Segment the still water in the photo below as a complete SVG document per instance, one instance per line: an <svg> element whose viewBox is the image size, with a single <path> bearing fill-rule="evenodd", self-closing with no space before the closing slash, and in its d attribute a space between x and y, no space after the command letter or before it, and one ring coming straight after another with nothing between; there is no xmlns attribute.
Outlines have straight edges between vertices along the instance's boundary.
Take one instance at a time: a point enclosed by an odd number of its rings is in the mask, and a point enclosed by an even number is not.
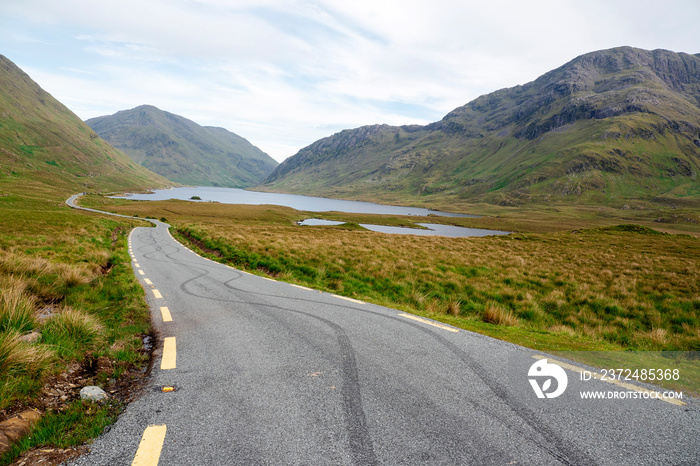
<svg viewBox="0 0 700 466"><path fill-rule="evenodd" d="M360 226L372 231L384 233L426 236L468 237L498 235L507 235L508 232L503 231L480 229L461 227L449 225L426 223L418 223L416 224L422 226L428 229L423 229L366 224L360 224ZM345 223L340 221L333 221L321 219L308 219L298 223L301 225L317 226L322 225L339 225Z"/></svg>
<svg viewBox="0 0 700 466"><path fill-rule="evenodd" d="M264 205L277 205L289 207L302 211L315 212L327 212L334 211L339 212L393 215L422 216L433 215L451 217L476 217L471 215L436 211L422 208L385 205L366 202L352 201L286 194L257 192L232 188L208 187L183 187L158 190L150 194L129 194L119 197L137 200L166 200L170 199L189 200L195 195L202 199L196 202L217 202L231 204ZM370 230L386 233L422 235L434 235L456 237L499 235L509 234L508 232L458 227L454 226L434 224L418 224L424 226L429 230L363 224L362 226ZM305 225L317 224L338 224L344 222L332 223L316 223L316 219L305 220Z"/></svg>
<svg viewBox="0 0 700 466"><path fill-rule="evenodd" d="M230 204L265 205L276 205L290 207L300 211L321 212L335 211L339 212L396 215L426 216L430 214L451 217L475 217L470 215L435 211L423 208L384 205L366 202L342 200L296 195L273 193L257 192L232 188L208 187L183 187L157 190L152 194L128 194L125 198L137 200L166 200L171 199L188 200L195 196L200 197L202 201L213 201Z"/></svg>

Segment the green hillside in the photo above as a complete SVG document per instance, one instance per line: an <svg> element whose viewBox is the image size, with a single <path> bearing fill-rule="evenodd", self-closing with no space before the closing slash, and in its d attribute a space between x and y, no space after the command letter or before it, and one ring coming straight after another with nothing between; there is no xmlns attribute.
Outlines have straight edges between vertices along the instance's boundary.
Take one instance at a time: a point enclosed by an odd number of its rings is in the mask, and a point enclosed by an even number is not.
<svg viewBox="0 0 700 466"><path fill-rule="evenodd" d="M79 118L45 91L6 57L0 57L0 420L4 420L25 409L33 408L44 415L32 432L0 457L0 464L12 464L22 451L41 446L45 451L82 443L99 434L106 424L113 423L130 394L129 386L143 378L151 356L144 348L143 338L151 332L150 313L143 290L134 276L127 250L127 236L132 227L144 224L135 220L110 218L69 208L64 202L71 194L87 191L129 191L168 186L173 183L140 166L104 141ZM114 400L98 407L80 400L79 389L86 385L99 385L114 394ZM82 369L93 367L89 374Z"/></svg>
<svg viewBox="0 0 700 466"><path fill-rule="evenodd" d="M81 191L125 190L164 186L172 183L135 163L103 140L79 118L44 90L10 60L0 54L0 194L17 193L36 195L43 193L61 193L59 197Z"/></svg>
<svg viewBox="0 0 700 466"><path fill-rule="evenodd" d="M277 162L245 139L222 128L203 127L187 119L148 105L144 105L109 116L97 117L86 121L98 134L114 146L128 154L135 162L171 180L184 184L243 188L258 184L276 168Z"/></svg>
<svg viewBox="0 0 700 466"><path fill-rule="evenodd" d="M513 205L532 202L557 202L622 206L636 200L688 206L700 205L700 184L696 178L700 167L700 56L659 50L650 51L626 47L585 54L527 84L487 94L449 113L441 121L425 126L369 126L344 131L315 142L281 164L260 189L315 195L436 204L458 200Z"/></svg>

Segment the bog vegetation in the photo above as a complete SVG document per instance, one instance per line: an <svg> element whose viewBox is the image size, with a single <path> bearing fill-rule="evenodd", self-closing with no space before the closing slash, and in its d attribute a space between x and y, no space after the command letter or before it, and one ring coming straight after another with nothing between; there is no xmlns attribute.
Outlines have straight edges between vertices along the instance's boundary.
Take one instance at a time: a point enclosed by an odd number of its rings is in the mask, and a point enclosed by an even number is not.
<svg viewBox="0 0 700 466"><path fill-rule="evenodd" d="M63 399L51 395L56 388L68 386L70 376L81 376L81 384L100 385L109 391L121 379L130 378L148 363L149 354L143 349L142 337L150 332L149 310L143 298L143 291L134 278L126 248L126 236L130 227L138 222L105 219L95 215L75 212L55 202L10 195L0 198L0 215L3 219L0 240L0 419L27 406L37 407L47 413L33 434L0 459L0 464L10 463L22 451L37 445L64 447L81 443L98 434L105 425L114 419L120 408L118 401L94 410L77 399L77 390L66 391Z"/></svg>
<svg viewBox="0 0 700 466"><path fill-rule="evenodd" d="M633 225L599 226L592 228L544 233L517 233L507 236L472 238L418 237L360 231L351 224L334 227L302 227L295 224L305 214L281 207L206 205L178 202L118 202L111 209L139 215L167 215L180 239L189 242L207 255L235 266L323 290L411 311L532 347L549 350L582 349L700 350L700 241L694 236L665 234L651 228ZM468 222L472 219L444 219L440 221ZM97 205L115 201L92 200ZM335 214L352 220L353 214Z"/></svg>

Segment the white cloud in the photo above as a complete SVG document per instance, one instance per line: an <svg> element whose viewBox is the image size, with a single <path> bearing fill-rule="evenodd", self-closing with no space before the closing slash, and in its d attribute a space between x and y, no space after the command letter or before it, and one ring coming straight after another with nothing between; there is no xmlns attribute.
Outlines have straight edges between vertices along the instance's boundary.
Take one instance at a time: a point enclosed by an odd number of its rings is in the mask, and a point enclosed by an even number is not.
<svg viewBox="0 0 700 466"><path fill-rule="evenodd" d="M402 124L427 123L482 94L529 81L585 52L622 45L699 52L700 30L693 24L700 13L700 4L692 0L666 2L662 8L649 0L591 1L583 3L570 0L507 1L397 0L316 1L248 0L105 0L98 2L83 0L26 0L4 4L0 22L0 39L8 48L6 54L50 92L84 119L148 103L205 124L227 127L281 160L302 147L343 128L376 123Z"/></svg>

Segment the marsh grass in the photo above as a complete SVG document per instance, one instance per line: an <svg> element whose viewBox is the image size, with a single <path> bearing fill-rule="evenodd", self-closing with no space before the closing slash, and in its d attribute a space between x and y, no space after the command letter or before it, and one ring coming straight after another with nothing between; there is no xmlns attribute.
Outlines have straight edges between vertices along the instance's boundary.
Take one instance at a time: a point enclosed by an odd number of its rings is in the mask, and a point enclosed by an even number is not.
<svg viewBox="0 0 700 466"><path fill-rule="evenodd" d="M497 325L513 326L518 324L518 318L514 315L512 310L504 308L504 307L495 303L491 302L486 305L482 318L485 322Z"/></svg>
<svg viewBox="0 0 700 466"><path fill-rule="evenodd" d="M0 332L5 332L14 330L20 332L25 332L31 330L35 325L34 312L36 299L33 296L26 293L27 283L22 279L11 276L4 276L0 278Z"/></svg>
<svg viewBox="0 0 700 466"><path fill-rule="evenodd" d="M234 265L310 286L394 306L398 305L430 314L456 315L467 320L477 318L498 326L518 326L537 331L554 331L606 341L623 347L645 349L698 349L700 302L698 298L698 240L691 237L660 235L648 230L633 231L623 228L608 228L554 234L465 239L441 238L416 238L357 232L333 231L283 226L262 228L254 225L237 225L234 233L223 227L203 224L199 227L183 227L178 230L184 240L192 241Z"/></svg>
<svg viewBox="0 0 700 466"><path fill-rule="evenodd" d="M139 202L92 198L92 205L121 213L157 216L166 215L180 239L189 242L204 254L240 268L284 280L424 315L541 350L615 348L649 350L700 350L700 240L692 236L665 234L641 225L600 225L601 220L590 220L588 229L586 217L570 218L532 215L529 221L539 233L520 233L497 237L469 238L417 237L324 227L298 227L294 221L311 215L286 208L269 206L195 205L183 201ZM525 227L518 214L515 219L477 218L484 225L500 228L510 223ZM489 307L499 309L502 317L484 318ZM382 223L381 217L374 217L370 223ZM426 221L423 217L401 221ZM562 231L564 225L577 228Z"/></svg>
<svg viewBox="0 0 700 466"><path fill-rule="evenodd" d="M103 341L104 331L104 325L95 317L85 312L69 308L65 308L55 315L46 320L42 327L42 336L43 342L55 348L61 357L74 358L80 354L94 350Z"/></svg>
<svg viewBox="0 0 700 466"><path fill-rule="evenodd" d="M126 235L132 225L142 225L138 221L108 219L75 211L63 205L62 201L50 201L43 197L17 196L0 197L0 216L4 219L0 227L0 383L0 413L10 407L31 406L33 398L40 395L46 376L60 374L68 364L84 362L85 358L107 358L114 363L104 369L110 372L96 375L96 380L104 381L124 373L127 368L147 364L148 355L143 352L141 337L150 332L150 316L143 292L132 272L126 248ZM39 337L34 339L22 339L31 333Z"/></svg>

